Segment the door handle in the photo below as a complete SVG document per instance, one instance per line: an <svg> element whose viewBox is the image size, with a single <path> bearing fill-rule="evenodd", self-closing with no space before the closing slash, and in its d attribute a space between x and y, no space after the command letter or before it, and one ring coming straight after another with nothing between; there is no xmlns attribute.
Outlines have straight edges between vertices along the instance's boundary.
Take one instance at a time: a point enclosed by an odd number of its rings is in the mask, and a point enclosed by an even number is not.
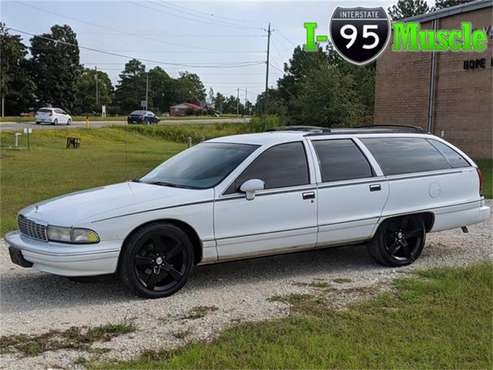
<svg viewBox="0 0 493 370"><path fill-rule="evenodd" d="M303 194L302 192L302 197L304 200L311 199L315 199L315 192L304 192Z"/></svg>
<svg viewBox="0 0 493 370"><path fill-rule="evenodd" d="M370 192L379 191L381 191L381 185L379 184L371 184L373 185L369 185L369 188Z"/></svg>

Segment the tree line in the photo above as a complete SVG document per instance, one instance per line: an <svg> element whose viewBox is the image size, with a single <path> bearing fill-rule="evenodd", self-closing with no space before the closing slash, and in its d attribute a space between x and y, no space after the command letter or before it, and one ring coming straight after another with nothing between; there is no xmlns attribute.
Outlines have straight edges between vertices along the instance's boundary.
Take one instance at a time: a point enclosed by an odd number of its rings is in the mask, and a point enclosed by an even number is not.
<svg viewBox="0 0 493 370"><path fill-rule="evenodd" d="M100 113L102 105L106 105L108 114L126 114L133 110L141 108L141 102L145 99L147 85L149 99L148 108L158 113L168 112L171 105L187 102L204 105L206 101L205 87L197 74L183 71L175 79L159 66L146 70L146 66L140 61L136 59L129 60L120 74L118 83L115 87L107 73L95 68L88 68L80 64L80 54L76 34L69 25L53 25L48 33L33 36L30 40L30 47L24 45L20 35L13 34L0 22L0 41L1 63L0 94L2 98L6 115L18 115L24 112L29 112L48 105L62 108L73 114L87 114ZM235 96L227 97L218 93L208 99L208 109L226 113L236 113L238 107L241 114L251 111L251 103L241 104Z"/></svg>

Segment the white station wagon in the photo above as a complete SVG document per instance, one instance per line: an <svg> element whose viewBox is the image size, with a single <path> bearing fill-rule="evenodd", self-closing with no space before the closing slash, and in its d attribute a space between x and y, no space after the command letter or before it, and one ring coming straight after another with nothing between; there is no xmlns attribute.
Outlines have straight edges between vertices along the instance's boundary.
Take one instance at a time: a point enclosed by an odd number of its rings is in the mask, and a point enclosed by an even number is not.
<svg viewBox="0 0 493 370"><path fill-rule="evenodd" d="M218 138L204 142L180 153L137 180L73 193L27 207L18 214L19 230L6 235L12 261L17 264L58 275L77 277L117 273L133 292L144 297L155 298L171 295L184 286L194 265L367 242L369 253L378 263L387 266L406 266L418 258L424 246L426 233L462 227L486 220L490 213L481 194L481 175L477 166L467 155L440 138L408 128L331 129L299 128Z"/></svg>

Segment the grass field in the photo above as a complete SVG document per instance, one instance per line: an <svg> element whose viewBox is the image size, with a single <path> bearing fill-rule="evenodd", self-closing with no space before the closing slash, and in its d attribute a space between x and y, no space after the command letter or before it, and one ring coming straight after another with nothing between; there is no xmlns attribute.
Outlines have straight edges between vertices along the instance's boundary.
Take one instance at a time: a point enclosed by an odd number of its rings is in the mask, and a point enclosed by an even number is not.
<svg viewBox="0 0 493 370"><path fill-rule="evenodd" d="M483 264L471 267L455 269L447 268L419 272L417 277L397 280L395 284L396 291L379 296L366 303L360 304L341 311L334 311L321 304L328 297L323 296L292 300L293 306L291 312L297 312L286 319L245 324L228 329L212 342L198 342L173 352L148 352L137 361L118 364L93 364L94 368L115 369L219 369L245 368L294 369L300 368L315 369L365 369L374 368L425 369L491 369L493 365L492 351L493 331L493 264Z"/></svg>
<svg viewBox="0 0 493 370"><path fill-rule="evenodd" d="M103 128L99 129L71 129L70 136L81 137L81 148L77 150L65 150L66 131L58 130L39 130L32 135L31 151L2 150L0 154L1 161L0 192L0 204L1 234L16 228L16 213L23 207L38 201L73 191L124 181L140 176L167 158L185 148L184 144L137 134L114 128ZM12 133L2 133L0 137L4 142L12 139Z"/></svg>

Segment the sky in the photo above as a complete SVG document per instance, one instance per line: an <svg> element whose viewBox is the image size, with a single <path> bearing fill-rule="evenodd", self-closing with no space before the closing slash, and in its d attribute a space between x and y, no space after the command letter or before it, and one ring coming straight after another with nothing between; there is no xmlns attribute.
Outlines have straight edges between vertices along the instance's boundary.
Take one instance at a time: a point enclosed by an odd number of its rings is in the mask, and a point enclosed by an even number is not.
<svg viewBox="0 0 493 370"><path fill-rule="evenodd" d="M80 48L80 64L107 72L114 84L118 84L119 74L130 57L141 58L148 69L158 65L175 78L181 70L198 73L208 92L210 87L225 95L236 95L239 87L241 100L255 101L257 95L265 89L267 34L266 30L270 21L272 27L271 48L271 65L269 75L269 86L275 86L277 79L282 75L283 63L288 61L295 46L303 44L305 36L303 22L319 22L319 33L327 33L329 19L336 6L352 7L357 6L373 7L382 6L386 9L396 1L351 0L325 1L191 1L140 0L120 1L77 1L71 0L57 1L1 0L0 5L0 19L10 27L34 34L49 32L49 28L55 24L69 24L75 32L80 46L123 55L123 56L109 55ZM27 46L31 36L12 31L21 35Z"/></svg>

